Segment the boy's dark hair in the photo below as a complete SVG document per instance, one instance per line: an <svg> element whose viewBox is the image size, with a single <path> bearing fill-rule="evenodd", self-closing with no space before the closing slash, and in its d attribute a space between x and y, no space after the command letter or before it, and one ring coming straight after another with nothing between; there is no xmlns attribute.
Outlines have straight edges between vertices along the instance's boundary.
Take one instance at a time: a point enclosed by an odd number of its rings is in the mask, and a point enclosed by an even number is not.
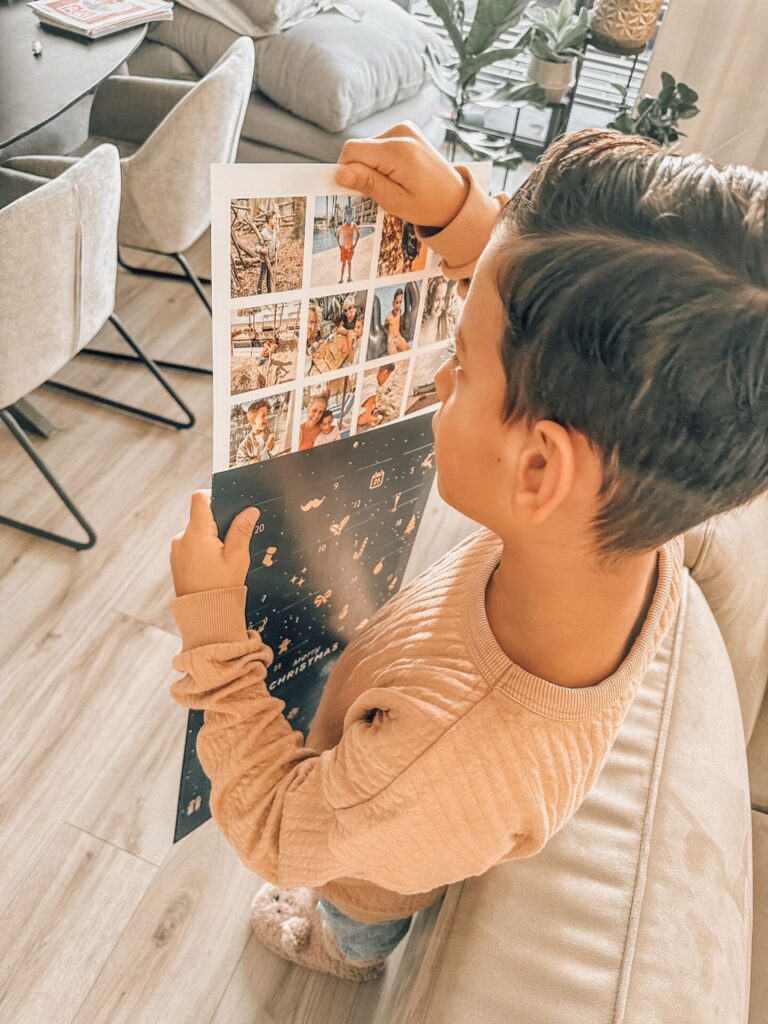
<svg viewBox="0 0 768 1024"><path fill-rule="evenodd" d="M269 405L267 401L263 399L252 402L249 406L247 410L247 414L258 411L262 408L266 408L269 412Z"/></svg>
<svg viewBox="0 0 768 1024"><path fill-rule="evenodd" d="M386 370L388 373L392 373L395 371L396 367L394 363L390 363L388 364L384 364L378 368Z"/></svg>
<svg viewBox="0 0 768 1024"><path fill-rule="evenodd" d="M393 303L399 296L403 296L404 292L403 288L397 288L393 296Z"/></svg>
<svg viewBox="0 0 768 1024"><path fill-rule="evenodd" d="M505 418L531 424L548 418L582 433L601 454L604 468L600 510L592 522L598 553L608 561L624 553L650 550L711 516L747 502L768 488L768 176L741 166L723 167L700 155L672 156L647 139L589 128L554 142L502 213L494 234L509 241L509 260L501 259L497 285L509 317L501 352L508 386Z"/></svg>
<svg viewBox="0 0 768 1024"><path fill-rule="evenodd" d="M331 410L328 409L324 412L323 412L320 418L320 422L327 418L333 418L333 414Z"/></svg>

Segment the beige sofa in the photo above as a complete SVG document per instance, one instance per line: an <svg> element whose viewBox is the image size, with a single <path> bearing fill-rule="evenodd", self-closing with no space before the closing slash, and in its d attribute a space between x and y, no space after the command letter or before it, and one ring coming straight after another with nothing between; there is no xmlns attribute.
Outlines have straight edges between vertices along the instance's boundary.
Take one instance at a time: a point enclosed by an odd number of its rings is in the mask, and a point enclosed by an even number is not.
<svg viewBox="0 0 768 1024"><path fill-rule="evenodd" d="M768 677L768 497L694 530L686 539L687 583L679 616L632 706L597 784L576 814L537 857L506 864L450 888L442 903L416 918L385 1004L379 1007L376 1024L734 1024L768 1022L768 814L751 809L746 748L751 736L761 745L750 750L755 806L768 804L768 718L765 708L756 729ZM753 829L756 915L753 939Z"/></svg>

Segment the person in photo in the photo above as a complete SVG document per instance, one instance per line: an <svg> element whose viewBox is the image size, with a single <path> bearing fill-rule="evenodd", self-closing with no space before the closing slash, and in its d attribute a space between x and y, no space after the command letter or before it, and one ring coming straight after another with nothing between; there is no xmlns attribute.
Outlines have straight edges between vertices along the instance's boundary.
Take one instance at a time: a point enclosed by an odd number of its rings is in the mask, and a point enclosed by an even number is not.
<svg viewBox="0 0 768 1024"><path fill-rule="evenodd" d="M335 441L340 440L342 436L339 427L336 425L333 414L330 410L326 410L322 415L320 419L320 430L314 442L313 447L317 447Z"/></svg>
<svg viewBox="0 0 768 1024"><path fill-rule="evenodd" d="M249 406L246 414L251 430L238 447L234 466L239 467L265 461L271 457L271 452L275 444L275 435L268 432L269 404L264 400L259 400Z"/></svg>
<svg viewBox="0 0 768 1024"><path fill-rule="evenodd" d="M262 243L256 250L262 261L257 286L257 294L270 293L274 290L275 274L275 262L277 257L278 241L277 220L274 211L270 211L262 231Z"/></svg>
<svg viewBox="0 0 768 1024"><path fill-rule="evenodd" d="M413 269L413 265L419 254L420 250L420 243L416 233L415 226L409 222L403 222L401 246L403 265L403 272L409 272Z"/></svg>
<svg viewBox="0 0 768 1024"><path fill-rule="evenodd" d="M313 447L321 430L321 420L328 407L329 401L329 395L320 395L311 399L307 408L305 420L300 425L299 451L307 450Z"/></svg>
<svg viewBox="0 0 768 1024"><path fill-rule="evenodd" d="M358 428L362 428L380 425L384 420L385 413L377 407L377 400L380 395L381 391L390 379L395 370L395 364L391 363L380 366L374 373L365 373L363 380L361 394L361 403L357 421Z"/></svg>
<svg viewBox="0 0 768 1024"><path fill-rule="evenodd" d="M403 336L401 332L401 326L403 299L403 289L399 288L395 291L391 310L385 319L385 326L387 333L387 354L392 355L409 349L408 341Z"/></svg>
<svg viewBox="0 0 768 1024"><path fill-rule="evenodd" d="M348 274L348 281L352 281L352 263L354 258L355 250L361 236L357 223L353 220L353 211L347 207L344 216L344 220L336 232L336 238L339 249L341 266L339 283L343 282L345 268Z"/></svg>
<svg viewBox="0 0 768 1024"><path fill-rule="evenodd" d="M455 282L450 282L440 275L430 279L428 284L421 330L418 341L418 345L426 345L451 338L455 332L458 315L457 302L455 294Z"/></svg>

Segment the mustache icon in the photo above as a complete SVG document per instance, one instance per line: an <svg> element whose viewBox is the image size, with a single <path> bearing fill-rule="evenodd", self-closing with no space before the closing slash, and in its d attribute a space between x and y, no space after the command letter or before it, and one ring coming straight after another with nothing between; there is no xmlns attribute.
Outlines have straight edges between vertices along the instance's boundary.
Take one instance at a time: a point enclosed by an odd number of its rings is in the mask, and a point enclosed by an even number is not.
<svg viewBox="0 0 768 1024"><path fill-rule="evenodd" d="M302 511L306 512L306 511L320 507L326 499L325 495L324 497L319 499L317 498L312 499L308 502L300 506Z"/></svg>

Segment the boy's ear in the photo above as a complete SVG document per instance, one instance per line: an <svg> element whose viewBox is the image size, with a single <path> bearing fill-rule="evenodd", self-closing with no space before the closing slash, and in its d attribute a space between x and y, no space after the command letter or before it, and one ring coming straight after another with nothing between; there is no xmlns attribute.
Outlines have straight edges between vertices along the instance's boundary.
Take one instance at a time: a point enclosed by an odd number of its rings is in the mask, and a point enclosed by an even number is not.
<svg viewBox="0 0 768 1024"><path fill-rule="evenodd" d="M542 420L536 423L529 433L519 453L515 470L514 509L517 518L531 525L539 525L552 515L566 499L573 488L575 469L575 455L573 441L568 431L555 421Z"/></svg>

